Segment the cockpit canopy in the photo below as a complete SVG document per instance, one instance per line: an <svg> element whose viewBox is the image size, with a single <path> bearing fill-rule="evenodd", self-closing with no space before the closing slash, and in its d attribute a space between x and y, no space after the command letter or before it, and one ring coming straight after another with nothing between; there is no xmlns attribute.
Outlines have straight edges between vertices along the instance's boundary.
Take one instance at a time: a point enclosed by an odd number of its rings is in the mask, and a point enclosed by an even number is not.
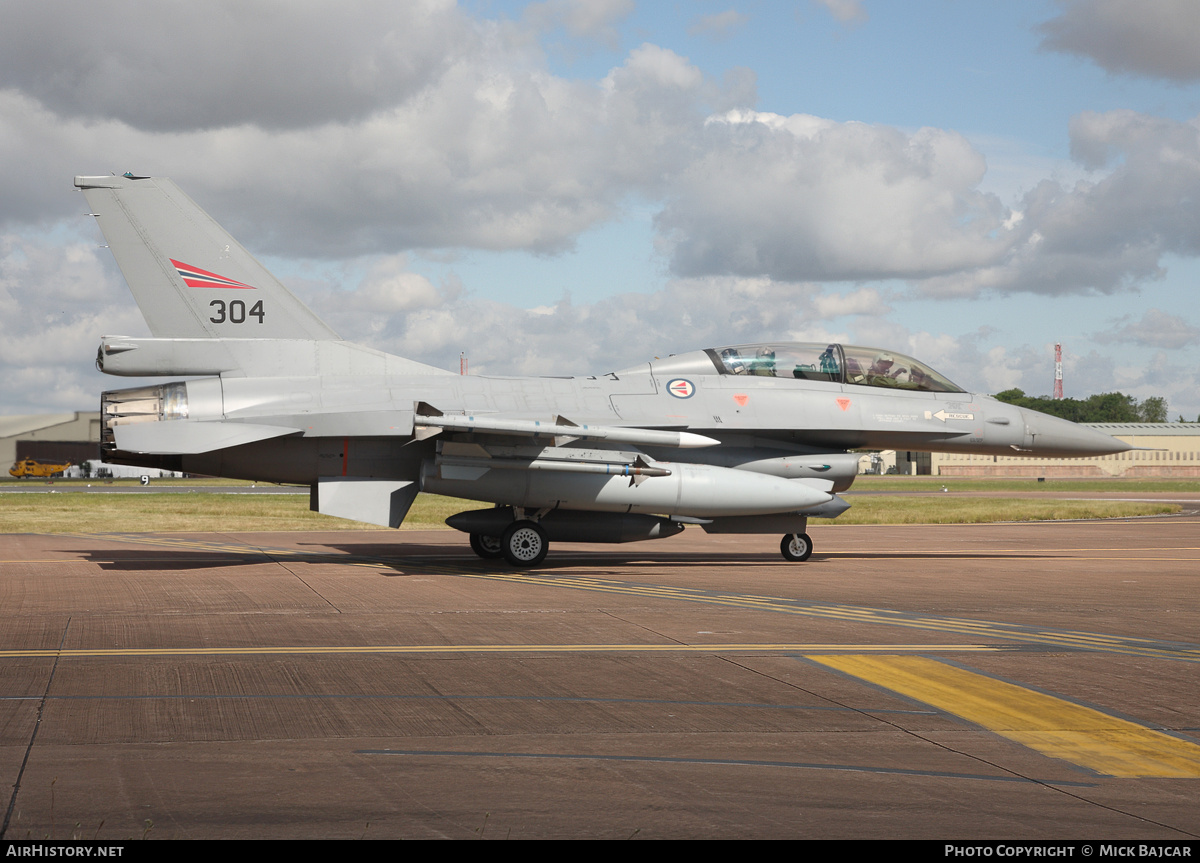
<svg viewBox="0 0 1200 863"><path fill-rule="evenodd" d="M826 343L793 343L776 342L705 349L720 374L780 377L929 392L965 392L962 388L928 366L906 355L876 348Z"/></svg>

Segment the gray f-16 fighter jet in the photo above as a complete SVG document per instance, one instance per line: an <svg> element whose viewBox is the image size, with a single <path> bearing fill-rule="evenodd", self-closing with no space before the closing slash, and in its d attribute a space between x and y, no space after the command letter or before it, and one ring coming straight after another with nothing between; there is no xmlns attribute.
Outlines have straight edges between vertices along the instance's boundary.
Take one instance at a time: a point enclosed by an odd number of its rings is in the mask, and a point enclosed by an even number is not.
<svg viewBox="0 0 1200 863"><path fill-rule="evenodd" d="M787 560L804 561L812 552L806 519L837 516L849 506L837 493L849 488L857 473L856 448L1076 457L1124 451L1128 445L1098 431L968 392L915 358L887 350L839 344L777 342L723 346L675 355L605 374L580 377L463 376L343 341L170 180L128 175L76 178L145 318L154 338L102 337L97 366L112 375L185 377L189 380L104 392L102 444L105 461L225 477L308 485L312 509L326 514L398 528L419 490L495 504L448 518L449 525L469 534L475 553L525 567L540 564L551 541L623 542L672 536L692 523L711 533L782 534L781 550Z"/></svg>

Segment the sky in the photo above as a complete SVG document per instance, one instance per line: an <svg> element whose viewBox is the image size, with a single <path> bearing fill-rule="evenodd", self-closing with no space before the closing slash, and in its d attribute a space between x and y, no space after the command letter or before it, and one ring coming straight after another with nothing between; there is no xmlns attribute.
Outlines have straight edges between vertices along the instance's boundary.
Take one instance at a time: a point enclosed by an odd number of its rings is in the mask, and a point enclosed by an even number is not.
<svg viewBox="0 0 1200 863"><path fill-rule="evenodd" d="M697 348L762 341L839 341L915 355L970 391L1052 393L1055 342L1062 343L1066 396L1111 392L1167 398L1170 418L1200 418L1200 4L1190 0L800 0L796 2L401 0L58 0L0 0L0 195L0 415L97 409L100 391L138 383L100 375L92 365L100 336L150 334L71 178L113 172L170 176L345 339L453 370L465 353L472 374L597 374Z"/></svg>

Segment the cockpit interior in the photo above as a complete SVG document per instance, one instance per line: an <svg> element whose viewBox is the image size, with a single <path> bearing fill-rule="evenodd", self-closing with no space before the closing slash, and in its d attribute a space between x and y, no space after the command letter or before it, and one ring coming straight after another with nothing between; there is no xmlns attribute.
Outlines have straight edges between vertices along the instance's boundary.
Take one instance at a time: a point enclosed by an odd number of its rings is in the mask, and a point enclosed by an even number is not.
<svg viewBox="0 0 1200 863"><path fill-rule="evenodd" d="M709 349L705 351L721 374L788 378L928 392L965 392L962 388L925 364L909 356L883 349L830 343L763 343Z"/></svg>

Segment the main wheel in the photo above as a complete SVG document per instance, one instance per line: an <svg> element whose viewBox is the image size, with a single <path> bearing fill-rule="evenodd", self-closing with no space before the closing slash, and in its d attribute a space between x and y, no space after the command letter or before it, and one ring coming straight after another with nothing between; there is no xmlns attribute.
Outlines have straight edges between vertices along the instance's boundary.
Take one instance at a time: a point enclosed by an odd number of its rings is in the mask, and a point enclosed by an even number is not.
<svg viewBox="0 0 1200 863"><path fill-rule="evenodd" d="M473 533L470 536L470 547L475 554L484 560L497 559L503 556L502 537Z"/></svg>
<svg viewBox="0 0 1200 863"><path fill-rule="evenodd" d="M515 522L506 529L502 539L502 552L505 558L511 565L521 567L535 567L543 561L548 551L548 543L545 533L537 523L527 520L521 520Z"/></svg>
<svg viewBox="0 0 1200 863"><path fill-rule="evenodd" d="M783 556L786 560L794 562L802 562L809 558L813 549L811 538L805 533L798 534L785 534L782 539L780 549Z"/></svg>

